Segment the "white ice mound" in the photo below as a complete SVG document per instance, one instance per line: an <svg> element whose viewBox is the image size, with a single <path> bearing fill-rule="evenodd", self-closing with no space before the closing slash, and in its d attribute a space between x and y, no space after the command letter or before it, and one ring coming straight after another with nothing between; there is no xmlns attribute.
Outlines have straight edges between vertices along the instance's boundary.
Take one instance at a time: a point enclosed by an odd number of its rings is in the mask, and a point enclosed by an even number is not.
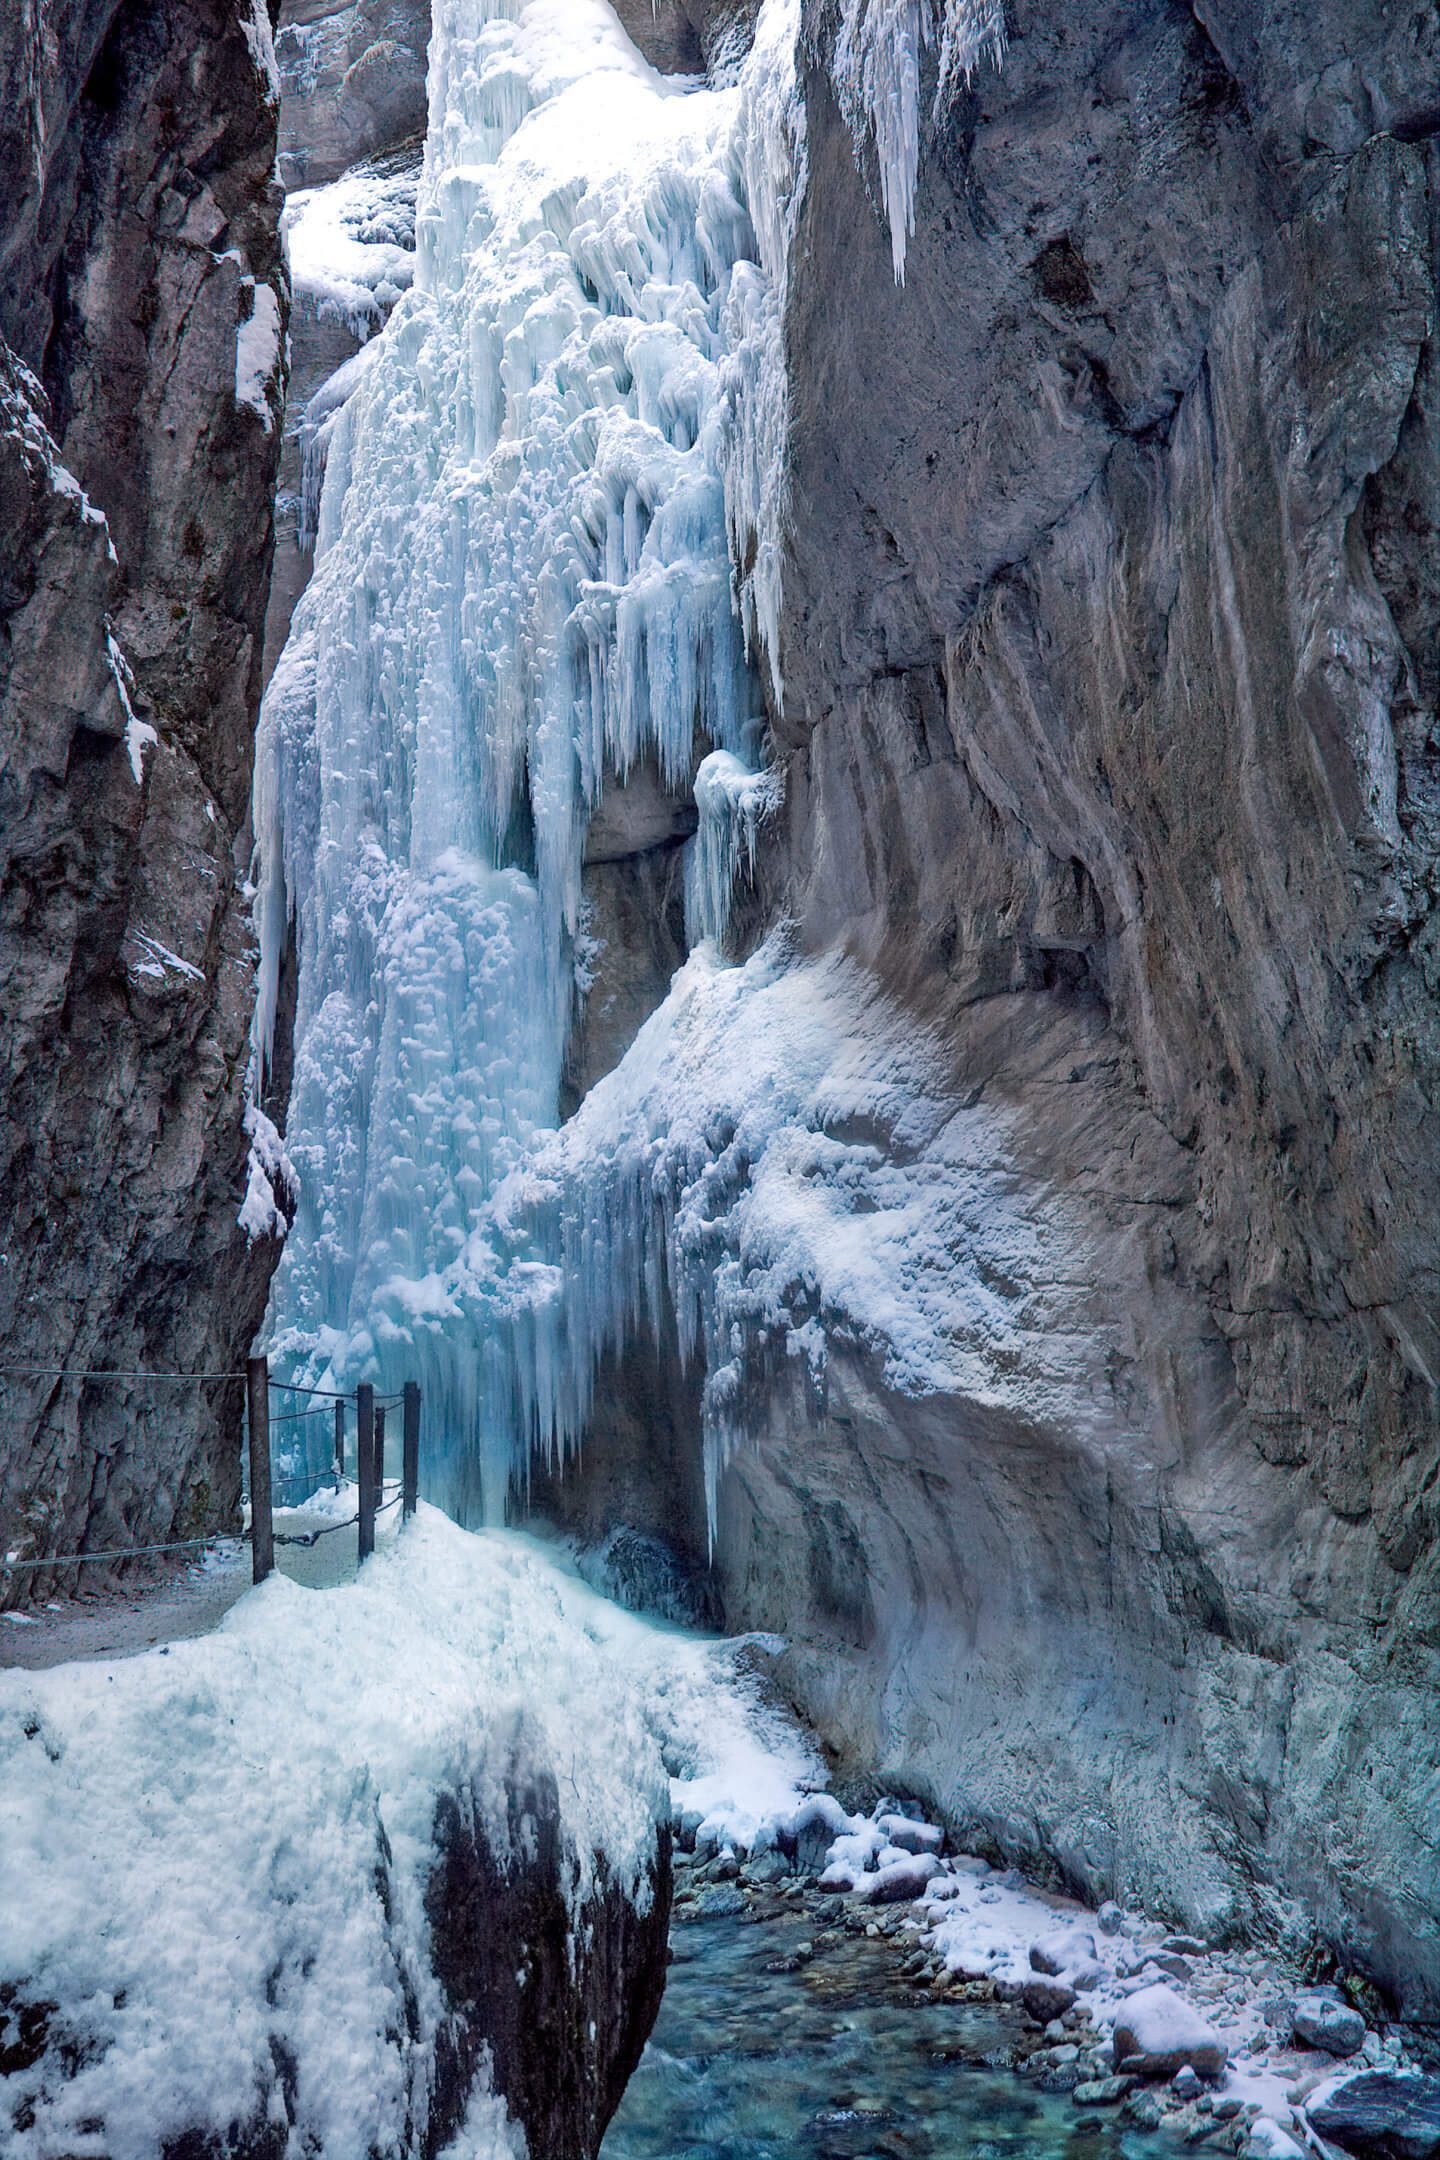
<svg viewBox="0 0 1440 2160"><path fill-rule="evenodd" d="M239 1604L215 1634L125 1661L0 1677L0 1865L5 1883L0 1982L45 2005L83 2059L6 2151L20 2157L91 2149L79 2126L98 2118L114 2154L145 2160L181 2131L223 2131L270 2088L281 2057L292 2066L295 2136L326 2155L411 2151L406 2122L425 2122L443 2001L430 1965L424 1898L438 1795L467 1793L498 1850L507 1850L504 1773L521 1716L531 1759L554 1770L571 1873L565 1889L578 1912L601 1861L644 1909L658 1823L670 1807L654 1719L638 1675L591 1637L584 1593L517 1540L472 1537L427 1510L345 1589L310 1593L277 1576Z"/></svg>

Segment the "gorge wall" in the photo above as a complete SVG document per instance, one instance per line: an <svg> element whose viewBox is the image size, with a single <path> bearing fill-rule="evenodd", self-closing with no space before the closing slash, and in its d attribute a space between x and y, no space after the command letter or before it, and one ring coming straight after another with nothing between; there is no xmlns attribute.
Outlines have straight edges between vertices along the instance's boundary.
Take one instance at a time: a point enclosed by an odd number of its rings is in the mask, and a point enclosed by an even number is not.
<svg viewBox="0 0 1440 2160"><path fill-rule="evenodd" d="M955 1327L972 1355L973 1387L897 1387L881 1354L832 1310L823 1387L795 1355L748 1367L739 1443L720 1481L713 1571L728 1623L784 1632L783 1679L849 1768L918 1793L964 1831L1087 1892L1135 1897L1203 1926L1313 1931L1421 2018L1439 2017L1440 1483L1436 1310L1440 1170L1437 896L1440 439L1435 346L1440 25L1416 7L1087 0L1058 10L1010 6L1004 66L982 66L925 141L903 285L896 285L874 169L836 106L836 10L807 6L801 38L809 179L788 269L789 500L774 741L786 802L763 836L745 938L785 921L804 955L844 954L942 1046L950 1101L989 1123L993 1193L952 1248ZM546 1482L543 1503L589 1531L616 1516L661 1533L676 1509L671 1461L646 1497L632 1428L694 1429L685 1376L642 1343L605 1383L579 1466ZM883 1123L837 1135L902 1168L916 1159ZM984 1252L986 1223L1004 1202L1012 1257Z"/></svg>
<svg viewBox="0 0 1440 2160"><path fill-rule="evenodd" d="M0 249L0 579L0 1055L7 1077L0 1150L4 1250L0 1265L0 1548L18 1557L164 1541L234 1526L239 1496L240 1387L148 1390L122 1377L144 1368L227 1373L243 1361L261 1314L276 1242L236 1223L247 1182L244 1088L253 982L251 934L235 858L247 817L282 400L287 299L274 176L277 92L264 9L209 0L72 0L56 9L8 8L0 27L0 173L7 203ZM16 1595L49 1594L51 1579L37 1572L14 1578ZM60 1367L120 1373L88 1384L58 1377Z"/></svg>

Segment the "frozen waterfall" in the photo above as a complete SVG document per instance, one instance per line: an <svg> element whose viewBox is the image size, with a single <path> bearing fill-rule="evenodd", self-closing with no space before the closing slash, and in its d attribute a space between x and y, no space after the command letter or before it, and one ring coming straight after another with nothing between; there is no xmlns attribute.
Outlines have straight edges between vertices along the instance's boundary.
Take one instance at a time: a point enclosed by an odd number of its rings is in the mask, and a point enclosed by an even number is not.
<svg viewBox="0 0 1440 2160"><path fill-rule="evenodd" d="M775 786L759 769L762 709L730 566L724 467L731 460L730 529L779 515L737 414L766 362L767 286L747 205L766 151L741 123L746 88L668 81L643 62L603 0L437 0L431 49L429 130L418 212L416 274L331 430L314 574L262 713L256 788L262 973L257 1056L269 1060L283 950L292 925L300 958L294 1085L286 1139L301 1198L272 1296L271 1353L309 1378L419 1375L458 1464L448 1500L474 1512L473 1464L495 1504L516 1452L512 1340L538 1254L488 1261L484 1227L493 1194L557 1117L558 1078L585 952L581 871L586 825L606 786L649 754L672 790L694 783L700 822L686 879L691 938L716 933ZM775 620L773 534L754 554L768 586L748 610L756 626ZM794 174L794 128L765 190L767 223Z"/></svg>
<svg viewBox="0 0 1440 2160"><path fill-rule="evenodd" d="M1004 1136L957 1126L931 1051L844 971L807 968L776 939L747 969L723 969L714 947L780 786L763 762L761 669L777 702L788 413L781 312L808 159L794 0L765 0L748 55L703 83L661 78L641 59L605 0L436 0L414 285L329 400L315 573L264 706L255 789L262 969L256 1070L269 1060L286 939L299 944L295 1069L286 1143L301 1195L273 1292L269 1347L294 1376L342 1383L419 1377L429 1404L431 1494L466 1519L495 1515L534 1446L566 1451L584 1436L599 1361L673 1308L686 1351L703 1362L705 1466L712 1518L718 1475L744 1421L743 1389L776 1350L798 1359L820 1389L832 1329L875 1342L897 1387L990 1386L976 1361L977 1313L934 1290L948 1240L1029 1267L1028 1241L975 1163L1001 1161ZM691 964L616 1072L558 1132L565 1045L593 956L581 879L587 826L604 793L644 759L696 805L684 886ZM913 206L922 55L938 47L939 95L1001 31L995 1L846 0L832 64L859 155L873 139L899 270ZM918 1183L834 1128L923 1131Z"/></svg>

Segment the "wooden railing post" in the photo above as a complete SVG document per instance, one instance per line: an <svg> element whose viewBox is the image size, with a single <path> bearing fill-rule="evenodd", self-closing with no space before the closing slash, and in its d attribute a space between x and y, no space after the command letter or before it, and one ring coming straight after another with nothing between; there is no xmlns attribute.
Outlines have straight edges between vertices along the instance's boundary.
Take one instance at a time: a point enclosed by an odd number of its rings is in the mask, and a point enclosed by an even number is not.
<svg viewBox="0 0 1440 2160"><path fill-rule="evenodd" d="M273 1569L274 1557L268 1402L268 1360L261 1356L246 1360L253 1582L260 1584Z"/></svg>
<svg viewBox="0 0 1440 2160"><path fill-rule="evenodd" d="M362 1562L373 1553L377 1494L374 1387L369 1384L361 1384L356 1391L357 1415L358 1550L358 1560Z"/></svg>
<svg viewBox="0 0 1440 2160"><path fill-rule="evenodd" d="M377 1513L384 1501L385 1444L386 1440L386 1407L382 1404L376 1404L374 1420L375 1496Z"/></svg>
<svg viewBox="0 0 1440 2160"><path fill-rule="evenodd" d="M337 1400L334 1409L334 1471L335 1487L338 1492L344 1476L345 1421L343 1400Z"/></svg>
<svg viewBox="0 0 1440 2160"><path fill-rule="evenodd" d="M403 1391L402 1515L403 1520L415 1515L418 1500L419 1437L420 1419L420 1389L415 1381L406 1381Z"/></svg>

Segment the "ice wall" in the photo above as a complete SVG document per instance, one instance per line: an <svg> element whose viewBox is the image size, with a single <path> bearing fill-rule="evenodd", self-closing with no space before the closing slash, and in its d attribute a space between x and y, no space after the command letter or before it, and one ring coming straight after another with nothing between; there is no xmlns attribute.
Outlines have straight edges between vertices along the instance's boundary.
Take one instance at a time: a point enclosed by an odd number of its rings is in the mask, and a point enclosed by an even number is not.
<svg viewBox="0 0 1440 2160"><path fill-rule="evenodd" d="M763 339L746 351L736 326L776 321L747 203L766 174L761 232L780 230L775 195L794 178L788 147L774 178L762 139L744 129L745 86L676 85L643 63L603 0L442 0L435 10L416 270L330 438L315 571L264 706L256 791L262 969L258 1058L268 1059L282 953L292 926L301 959L288 1143L301 1197L272 1300L271 1354L312 1378L419 1375L432 1424L481 1475L493 1508L519 1440L509 1414L516 1277L492 1281L476 1236L497 1187L557 1118L558 1073L584 951L581 872L585 826L608 780L651 752L672 788L696 778L700 821L688 881L692 935L715 932L774 791L758 773L762 715L730 565L725 481L748 398L774 394ZM774 621L775 501L731 483L731 521L770 527L755 634ZM445 1498L474 1510L474 1484L459 1469Z"/></svg>

